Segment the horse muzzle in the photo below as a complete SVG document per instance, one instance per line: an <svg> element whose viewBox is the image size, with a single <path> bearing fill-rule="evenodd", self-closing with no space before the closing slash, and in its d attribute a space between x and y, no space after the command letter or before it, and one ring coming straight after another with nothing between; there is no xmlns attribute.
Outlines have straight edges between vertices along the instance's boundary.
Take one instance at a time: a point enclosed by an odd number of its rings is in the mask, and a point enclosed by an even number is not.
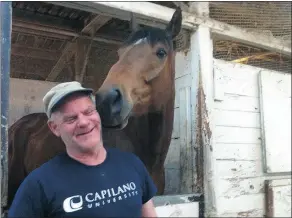
<svg viewBox="0 0 292 218"><path fill-rule="evenodd" d="M95 93L95 99L96 109L100 115L103 128L122 129L127 125L130 114L131 114L132 106L129 102L125 97L125 96L119 87L110 87L112 88L102 89Z"/></svg>

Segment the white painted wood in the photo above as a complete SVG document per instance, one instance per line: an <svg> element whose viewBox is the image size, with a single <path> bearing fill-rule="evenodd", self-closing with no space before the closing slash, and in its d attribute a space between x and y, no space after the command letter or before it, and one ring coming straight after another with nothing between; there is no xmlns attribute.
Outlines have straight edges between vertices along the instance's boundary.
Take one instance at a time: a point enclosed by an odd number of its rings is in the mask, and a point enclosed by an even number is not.
<svg viewBox="0 0 292 218"><path fill-rule="evenodd" d="M179 132L179 110L180 110L178 107L174 109L174 121L172 135L172 139L178 139L180 137Z"/></svg>
<svg viewBox="0 0 292 218"><path fill-rule="evenodd" d="M223 84L219 82L219 81L223 79L222 75L221 75L220 71L216 70L214 70L214 100L216 101L220 101L220 102L224 100L225 90Z"/></svg>
<svg viewBox="0 0 292 218"><path fill-rule="evenodd" d="M199 195L191 194L187 194L189 195L173 195L155 196L153 199L154 205L159 217L199 217L199 202L200 200Z"/></svg>
<svg viewBox="0 0 292 218"><path fill-rule="evenodd" d="M280 113L285 114L283 110L285 106L280 99L286 99L290 97L291 102L291 78L284 80L284 78L280 84L278 76L284 74L276 74L266 70L245 65L237 64L219 60L214 60L214 85L219 83L223 89L223 101L216 101L216 97L221 90L214 88L214 107L213 111L215 126L213 132L215 141L213 150L215 158L216 171L217 173L215 186L216 198L216 215L220 217L262 217L266 214L265 205L266 195L264 185L266 179L277 178L281 179L281 175L274 176L265 174L263 170L265 163L263 157L264 142L262 142L262 133L261 117L265 112L261 107L259 80L261 73L266 73L270 75L269 80L270 84L265 86L271 92L265 95L268 98L278 99L273 103L282 110L273 111L273 119L278 117L274 115ZM284 199L290 194L289 189L282 192L283 193L289 193L285 197L275 199L279 211L289 211L289 209L284 203ZM281 133L283 127L279 128L279 123L270 135L271 137ZM275 158L275 162L283 163L280 155ZM287 153L286 157L290 156L291 152L286 148ZM291 118L287 116L287 122L291 123ZM269 105L269 111L276 106ZM280 190L278 190L278 196L282 196ZM273 148L278 149L278 144ZM288 112L291 114L291 107ZM283 151L282 156L286 156Z"/></svg>
<svg viewBox="0 0 292 218"><path fill-rule="evenodd" d="M9 103L9 127L16 121L22 117L28 114L36 112L45 112L42 104L42 99L46 92L58 83L42 81L22 79L10 78Z"/></svg>
<svg viewBox="0 0 292 218"><path fill-rule="evenodd" d="M217 145L217 143L226 144L224 143L233 144L257 144L261 143L261 129L249 128L231 127L217 126L215 131L214 134L214 139Z"/></svg>
<svg viewBox="0 0 292 218"><path fill-rule="evenodd" d="M222 178L241 178L252 177L261 176L263 175L262 168L262 162L261 160L249 161L243 161L235 160L237 161L229 160L217 160L216 163L216 169L218 173L218 176Z"/></svg>
<svg viewBox="0 0 292 218"><path fill-rule="evenodd" d="M256 68L251 66L238 64L214 59L214 73L216 76L217 74L215 84L216 82L218 87L219 85L221 88L219 92L224 92L224 94L229 94L242 96L259 97L258 79L258 75L261 70L260 68Z"/></svg>
<svg viewBox="0 0 292 218"><path fill-rule="evenodd" d="M267 205L267 214L271 217L291 217L291 179L281 179L277 180L272 180L268 181L268 188L269 190L267 194L268 204L272 204L271 205Z"/></svg>
<svg viewBox="0 0 292 218"><path fill-rule="evenodd" d="M266 158L265 169L268 173L283 172L291 172L291 74L284 74L270 71L262 71L260 74L260 82L259 80L260 88L261 104L262 126L262 134L265 158Z"/></svg>
<svg viewBox="0 0 292 218"><path fill-rule="evenodd" d="M250 128L260 128L260 113L244 112L235 111L221 110L216 109L217 110L214 110L214 121L216 124L216 126L237 127Z"/></svg>
<svg viewBox="0 0 292 218"><path fill-rule="evenodd" d="M158 217L199 217L199 203L197 202L193 202L191 203L174 204L172 205L159 206L155 207Z"/></svg>
<svg viewBox="0 0 292 218"><path fill-rule="evenodd" d="M191 69L190 52L177 52L175 58L175 77L176 79L191 73Z"/></svg>
<svg viewBox="0 0 292 218"><path fill-rule="evenodd" d="M256 160L260 161L262 160L261 155L262 150L261 148L261 144L224 144L216 143L216 146L214 146L214 154L217 160L240 160L244 161L248 160L248 161L252 160Z"/></svg>
<svg viewBox="0 0 292 218"><path fill-rule="evenodd" d="M187 74L189 75L185 75L176 79L175 80L175 91L176 89L175 96L175 108L178 108L180 106L179 103L179 91L177 91L185 87L191 86L191 75Z"/></svg>
<svg viewBox="0 0 292 218"><path fill-rule="evenodd" d="M258 193L260 194L242 195L233 198L229 197L218 197L217 213L220 218L222 214L239 214L239 215L244 213L247 214L251 214L248 216L253 217L252 214L256 214L260 217L263 217L264 211L263 207L265 198L263 193Z"/></svg>
<svg viewBox="0 0 292 218"><path fill-rule="evenodd" d="M224 101L220 102L215 101L214 104L214 109L218 109L228 111L232 111L251 112L260 112L259 98L254 97L242 96L234 94L227 94L225 93L224 97Z"/></svg>
<svg viewBox="0 0 292 218"><path fill-rule="evenodd" d="M218 196L226 198L234 198L239 197L242 195L264 194L264 179L260 177L255 177L257 178L229 178L227 179L221 178L217 180L218 184L218 188L217 190Z"/></svg>
<svg viewBox="0 0 292 218"><path fill-rule="evenodd" d="M133 12L139 19L139 23L149 24L150 22L153 26L153 21L165 23L169 22L175 10L173 9L148 2L107 2L109 1L101 2L92 1L90 2L51 2L55 4L61 5L91 12L115 17L121 19L128 20L130 19L129 12ZM287 55L291 55L291 48L288 41L286 44L282 41L271 36L248 30L243 29L224 23L211 19L205 16L183 12L183 20L182 24L183 28L194 30L200 25L210 28L213 34L222 38L235 40L247 44L252 45L270 50L279 52Z"/></svg>
<svg viewBox="0 0 292 218"><path fill-rule="evenodd" d="M210 30L207 26L200 25L195 33L191 37L192 67L192 71L194 74L194 78L192 75L192 80L195 81L195 79L200 80L199 92L198 94L201 100L198 104L198 108L200 109L200 113L198 119L201 124L200 128L200 135L202 142L197 146L200 146L202 150L204 161L203 165L204 173L204 177L203 181L204 187L205 209L205 215L213 217L216 213L215 209L217 204L216 194L215 190L216 182L216 171L214 154L212 151L214 136L213 129L214 131L213 112L213 97L214 92L213 85L214 82L213 77L213 47L211 38L210 34ZM197 73L200 77L195 77ZM196 166L194 163L194 169Z"/></svg>
<svg viewBox="0 0 292 218"><path fill-rule="evenodd" d="M217 215L220 217L264 217L264 210L261 208L257 209L254 209L245 211L230 213L226 212L228 213L224 213Z"/></svg>

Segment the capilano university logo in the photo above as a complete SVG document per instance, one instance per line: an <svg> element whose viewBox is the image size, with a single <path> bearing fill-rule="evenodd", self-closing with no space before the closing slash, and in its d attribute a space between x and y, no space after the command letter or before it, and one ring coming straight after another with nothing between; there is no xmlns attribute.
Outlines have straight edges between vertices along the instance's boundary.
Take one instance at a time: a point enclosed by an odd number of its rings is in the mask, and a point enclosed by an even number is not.
<svg viewBox="0 0 292 218"><path fill-rule="evenodd" d="M77 195L71 196L65 199L63 203L63 207L64 211L68 213L77 211L83 209L84 207L91 208L99 207L103 205L108 204L114 203L118 201L124 200L128 198L133 196L138 195L138 191L136 189L136 185L134 182L130 182L116 187L115 188L111 188L92 193L88 193L84 195Z"/></svg>

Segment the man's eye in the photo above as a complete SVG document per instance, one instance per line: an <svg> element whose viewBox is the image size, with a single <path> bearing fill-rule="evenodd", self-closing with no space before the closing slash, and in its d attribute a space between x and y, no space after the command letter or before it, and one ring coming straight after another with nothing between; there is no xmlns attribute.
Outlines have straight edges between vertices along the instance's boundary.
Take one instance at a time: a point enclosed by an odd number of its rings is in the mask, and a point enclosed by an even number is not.
<svg viewBox="0 0 292 218"><path fill-rule="evenodd" d="M93 114L94 110L95 112L95 109L91 109L85 112L86 115L90 115Z"/></svg>
<svg viewBox="0 0 292 218"><path fill-rule="evenodd" d="M72 117L70 118L65 119L65 122L68 123L73 123L75 120L76 119Z"/></svg>

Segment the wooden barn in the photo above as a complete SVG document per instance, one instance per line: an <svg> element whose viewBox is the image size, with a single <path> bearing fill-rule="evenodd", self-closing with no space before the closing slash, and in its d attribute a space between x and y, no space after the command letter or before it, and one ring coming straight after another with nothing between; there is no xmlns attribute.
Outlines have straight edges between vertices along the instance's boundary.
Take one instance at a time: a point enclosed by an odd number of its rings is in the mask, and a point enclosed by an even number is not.
<svg viewBox="0 0 292 218"><path fill-rule="evenodd" d="M155 203L159 216L168 217L291 217L291 2L111 2L15 2L0 2L1 65L1 208L7 204L8 147L7 140L9 127L23 116L36 112L42 112L42 97L51 87L60 82L76 80L87 86L97 90L103 82L110 68L117 60L117 50L121 44L130 34L130 12L133 12L140 25L165 28L165 24L169 22L176 7L180 7L183 12L182 30L176 39L174 124L171 142L165 163L166 177L166 187L163 195L154 197ZM5 211L0 211L3 218Z"/></svg>

